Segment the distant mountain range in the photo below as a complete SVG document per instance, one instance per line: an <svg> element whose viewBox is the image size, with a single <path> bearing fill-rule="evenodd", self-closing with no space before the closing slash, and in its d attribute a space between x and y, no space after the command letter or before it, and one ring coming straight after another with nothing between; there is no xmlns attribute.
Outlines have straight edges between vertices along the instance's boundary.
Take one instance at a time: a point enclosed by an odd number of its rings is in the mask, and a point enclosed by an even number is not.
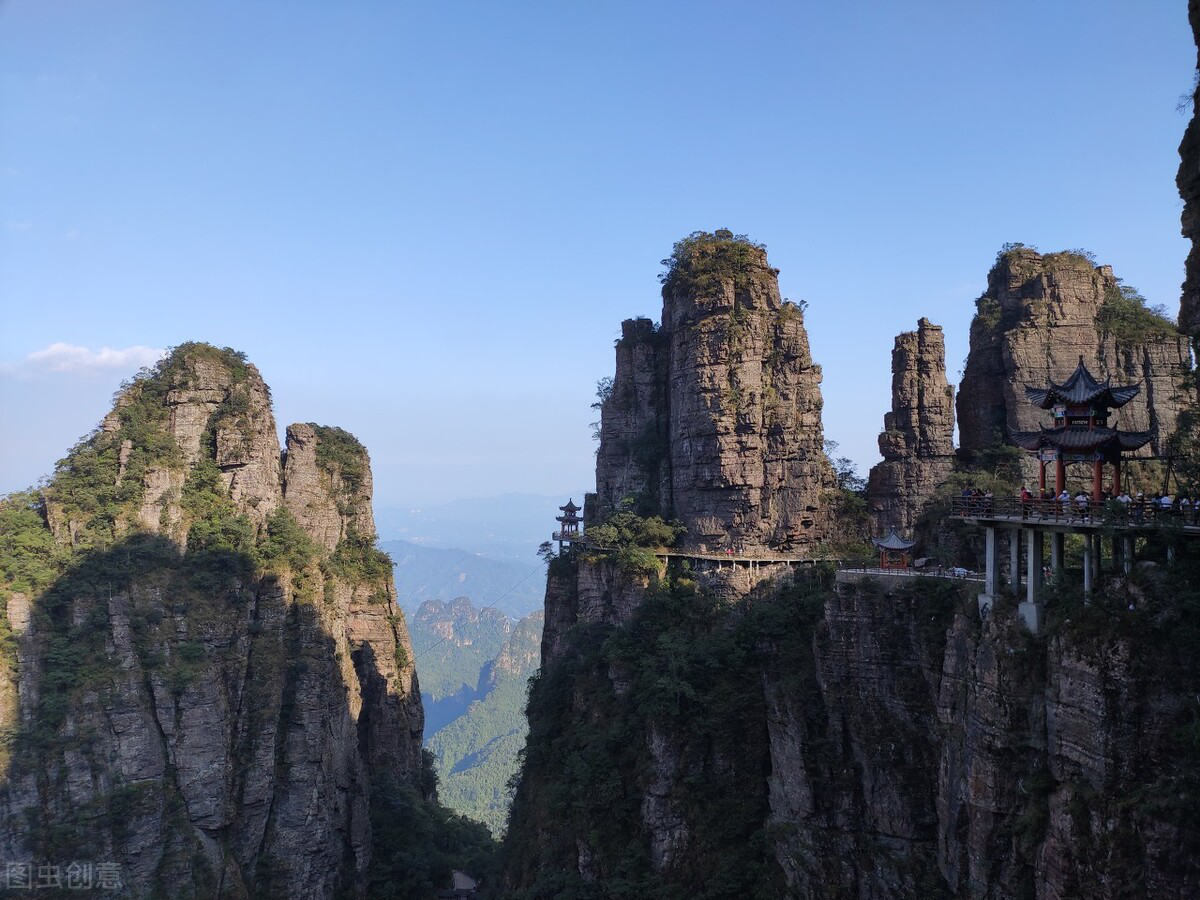
<svg viewBox="0 0 1200 900"><path fill-rule="evenodd" d="M375 519L379 536L386 542L401 540L427 548L458 548L493 558L519 562L534 561L538 544L548 539L556 527L555 517L560 514L558 508L567 502L568 495L509 494L495 497L463 499L435 505L418 507L376 506ZM579 506L583 501L583 491L577 491L571 496ZM482 594L470 594L478 602L483 600ZM458 594L471 593L460 589Z"/></svg>
<svg viewBox="0 0 1200 900"><path fill-rule="evenodd" d="M541 608L545 587L544 568L533 554L523 562L486 557L457 548L433 548L399 540L381 541L379 546L393 558L394 574L400 606L410 618L426 600L448 601L463 595L473 596L482 608L491 607L515 619Z"/></svg>
<svg viewBox="0 0 1200 900"><path fill-rule="evenodd" d="M435 754L441 802L452 809L486 824L498 836L505 829L509 800L506 784L517 769L518 755L524 745L527 729L524 713L526 681L538 668L543 617L540 610L514 623L497 609L479 609L466 597L457 597L450 604L435 600L424 601L409 620L426 716L425 745Z"/></svg>

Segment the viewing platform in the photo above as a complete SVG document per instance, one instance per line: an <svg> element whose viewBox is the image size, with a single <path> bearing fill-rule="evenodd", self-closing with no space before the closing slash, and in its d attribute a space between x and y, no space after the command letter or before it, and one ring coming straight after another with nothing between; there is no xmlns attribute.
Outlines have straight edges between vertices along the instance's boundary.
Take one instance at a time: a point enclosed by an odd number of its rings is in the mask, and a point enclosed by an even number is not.
<svg viewBox="0 0 1200 900"><path fill-rule="evenodd" d="M1151 500L1135 501L1126 505L1116 500L1086 502L1011 498L988 499L969 497L952 498L951 516L981 525L992 523L1036 526L1043 530L1082 533L1111 529L1133 530L1178 529L1188 534L1200 535L1200 508L1193 506L1186 510L1173 507L1164 507Z"/></svg>
<svg viewBox="0 0 1200 900"><path fill-rule="evenodd" d="M1200 537L1199 511L1194 505L1181 506L1142 499L1126 503L1119 500L1070 500L960 497L952 499L951 516L985 529L985 562L984 589L977 599L982 613L990 607L1001 590L998 561L998 528L1009 530L1009 580L1012 593L1025 599L1019 604L1019 612L1030 631L1039 632L1044 618L1044 605L1040 596L1044 580L1044 536L1050 535L1050 570L1056 574L1064 569L1065 535L1074 533L1083 537L1083 588L1085 597L1090 596L1099 582L1103 539L1111 541L1111 559L1125 575L1132 571L1137 537L1156 536ZM1167 561L1174 561L1174 543L1167 543ZM1024 563L1022 567L1022 542L1025 546Z"/></svg>

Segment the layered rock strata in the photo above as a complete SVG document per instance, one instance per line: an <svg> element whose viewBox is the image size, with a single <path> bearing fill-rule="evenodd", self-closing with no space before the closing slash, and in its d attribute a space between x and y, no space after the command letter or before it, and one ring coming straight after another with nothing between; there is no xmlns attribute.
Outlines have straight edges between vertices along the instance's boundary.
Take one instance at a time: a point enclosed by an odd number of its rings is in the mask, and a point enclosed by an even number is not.
<svg viewBox="0 0 1200 900"><path fill-rule="evenodd" d="M868 481L868 500L877 532L885 535L890 528L909 535L923 505L952 471L954 460L954 389L946 378L944 341L941 327L922 317L916 331L898 334L892 354L892 410L884 416L884 429L879 438L879 448L884 460L871 469Z"/></svg>
<svg viewBox="0 0 1200 900"><path fill-rule="evenodd" d="M602 403L596 496L587 518L606 515L629 499L642 509L655 509L680 521L688 529L680 542L687 547L751 553L768 549L805 548L821 540L827 529L828 507L823 495L836 485L823 449L821 371L812 361L800 307L780 297L776 273L761 248L717 235L682 248L664 285L661 328L644 318L624 322L616 350L616 369L611 391Z"/></svg>
<svg viewBox="0 0 1200 900"><path fill-rule="evenodd" d="M37 585L30 616L25 596L2 584L9 627L18 634L12 668L18 702L7 706L3 729L16 737L5 780L0 787L0 856L55 865L86 858L113 862L129 896L356 896L364 892L371 855L372 782L382 776L416 784L420 777L423 716L408 632L395 602L389 563L374 548L369 459L359 442L336 429L292 425L282 460L267 388L256 369L235 353L186 344L149 375L128 386L98 431L71 452L45 490L44 501L8 499L45 515L53 544L76 553L51 583ZM23 539L39 541L35 527Z"/></svg>
<svg viewBox="0 0 1200 900"><path fill-rule="evenodd" d="M1190 335L1193 341L1200 347L1200 76L1195 83L1192 102L1192 115L1179 148L1180 162L1176 182L1183 204L1181 223L1183 236L1192 243L1186 261L1185 279L1182 288L1179 322L1181 328ZM1200 53L1200 0L1188 0L1188 16L1194 39ZM1200 74L1200 57L1196 71Z"/></svg>
<svg viewBox="0 0 1200 900"><path fill-rule="evenodd" d="M1049 422L1046 413L1029 403L1023 391L1026 386L1044 387L1049 379L1061 384L1076 368L1081 357L1096 378L1112 377L1114 383L1140 383L1139 395L1115 413L1113 425L1127 431L1157 430L1158 437L1138 454L1160 456L1181 410L1190 400L1187 374L1191 364L1187 340L1168 326L1118 331L1107 329L1102 311L1108 301L1120 297L1120 283L1109 266L1094 266L1086 257L1070 252L1043 255L1022 247L1001 254L988 277L988 290L979 298L970 333L970 348L957 401L961 450L968 455L1000 443L1008 443L1014 431L1032 431Z"/></svg>

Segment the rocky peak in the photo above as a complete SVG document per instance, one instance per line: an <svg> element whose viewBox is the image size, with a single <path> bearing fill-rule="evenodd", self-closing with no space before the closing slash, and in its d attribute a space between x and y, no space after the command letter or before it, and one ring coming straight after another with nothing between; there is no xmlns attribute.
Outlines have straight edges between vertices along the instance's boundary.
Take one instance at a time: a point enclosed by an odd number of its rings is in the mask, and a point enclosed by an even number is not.
<svg viewBox="0 0 1200 900"><path fill-rule="evenodd" d="M954 391L946 376L944 342L942 328L921 317L916 331L902 333L897 336L892 354L892 410L884 416L884 430L879 437L879 448L885 460L871 469L868 486L868 501L880 532L893 527L903 531L911 530L921 507L948 475L953 467Z"/></svg>
<svg viewBox="0 0 1200 900"><path fill-rule="evenodd" d="M1158 429L1159 438L1143 452L1158 455L1189 395L1182 379L1189 367L1188 343L1169 322L1152 311L1105 266L1095 266L1089 257L1076 251L1041 254L1027 247L1002 253L989 274L987 291L976 301L977 309L971 328L969 353L958 397L958 414L961 449L969 454L999 442L1007 442L1013 430L1033 430L1046 422L1045 414L1028 403L1023 393L1025 385L1044 385L1048 379L1062 382L1076 367L1081 357L1096 377L1141 384L1140 395L1116 413L1117 425L1128 430Z"/></svg>
<svg viewBox="0 0 1200 900"><path fill-rule="evenodd" d="M284 472L284 501L289 511L318 544L332 552L343 539L351 535L372 540L376 535L370 498L373 488L369 457L363 445L349 433L339 428L306 423L288 426Z"/></svg>
<svg viewBox="0 0 1200 900"><path fill-rule="evenodd" d="M597 499L601 512L617 508L627 498L675 517L688 529L681 542L691 547L755 549L809 546L821 539L827 515L821 496L834 486L834 474L823 452L819 366L812 364L801 307L780 297L776 270L769 266L765 249L727 231L693 234L676 245L663 280L662 326L656 329L646 318L624 322L612 388L601 407L601 443L597 459Z"/></svg>
<svg viewBox="0 0 1200 900"><path fill-rule="evenodd" d="M286 488L268 388L242 354L201 344L186 344L126 386L101 426L61 461L39 505L32 494L0 500L0 543L15 549L18 572L37 572L35 581L0 578L0 605L17 640L0 662L14 691L0 691L0 730L16 735L17 748L0 783L0 843L13 858L53 859L51 836L70 834L73 852L118 863L132 896L218 877L231 896L362 896L371 853L372 781L383 777L420 786L423 713L406 623L395 605L390 560L375 548L369 460L360 443L341 429L304 425L290 427ZM77 753L77 734L86 734L86 754Z"/></svg>

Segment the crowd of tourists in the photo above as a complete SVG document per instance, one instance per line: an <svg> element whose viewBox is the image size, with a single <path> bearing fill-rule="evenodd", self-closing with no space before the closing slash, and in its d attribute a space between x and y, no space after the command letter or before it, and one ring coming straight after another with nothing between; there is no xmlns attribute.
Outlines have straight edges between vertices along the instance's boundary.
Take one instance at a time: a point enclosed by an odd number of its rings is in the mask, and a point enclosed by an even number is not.
<svg viewBox="0 0 1200 900"><path fill-rule="evenodd" d="M1048 517L1070 521L1133 524L1151 521L1171 521L1181 525L1194 526L1200 525L1200 496L1194 499L1183 493L1176 495L1157 493L1148 496L1141 490L1131 495L1127 490L1114 497L1111 491L1105 491L1099 501L1093 500L1090 494L1081 491L1073 495L1067 489L1057 494L1049 490L1039 493L1022 486L1017 498L1020 502L1020 513L1023 518ZM978 515L1005 514L1008 510L998 510L993 491L968 487L961 492L966 513Z"/></svg>

